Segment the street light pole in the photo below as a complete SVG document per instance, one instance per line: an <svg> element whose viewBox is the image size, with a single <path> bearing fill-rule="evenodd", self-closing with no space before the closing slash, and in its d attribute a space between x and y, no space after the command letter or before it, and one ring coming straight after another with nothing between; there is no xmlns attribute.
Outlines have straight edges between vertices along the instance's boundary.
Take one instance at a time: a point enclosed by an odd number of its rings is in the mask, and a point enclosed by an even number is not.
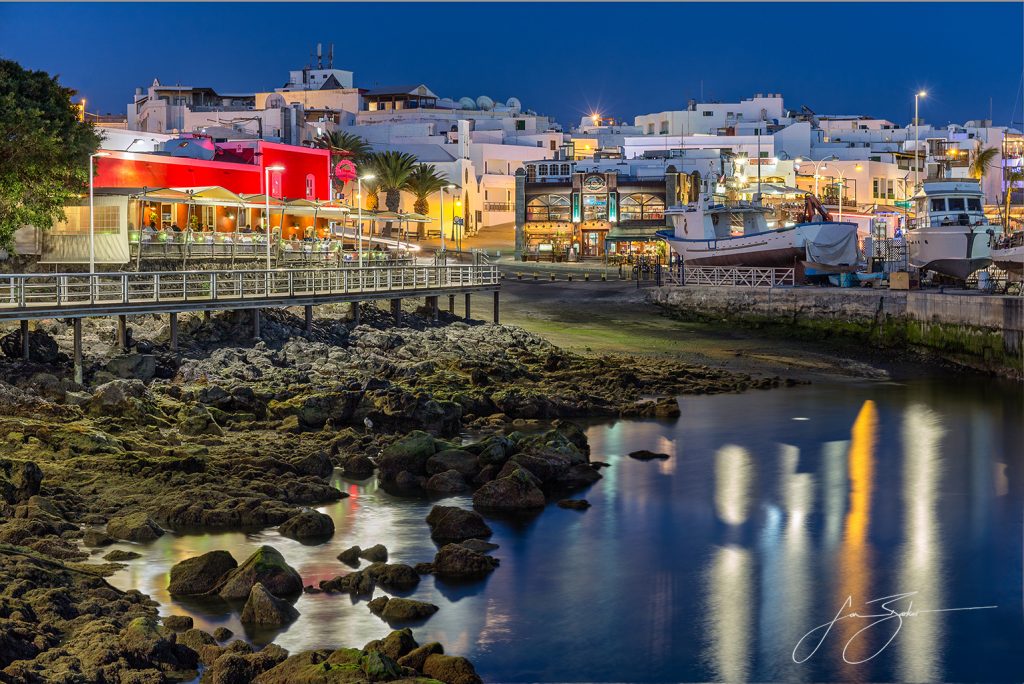
<svg viewBox="0 0 1024 684"><path fill-rule="evenodd" d="M922 91L916 92L914 97L915 111L914 117L915 139L915 153L914 157L915 165L915 192L920 183L919 176L918 148L919 150L919 99L927 95L926 91Z"/></svg>
<svg viewBox="0 0 1024 684"><path fill-rule="evenodd" d="M373 180L374 174L367 174L363 176L357 176L357 188L358 216L357 221L358 243L358 265L360 269L363 265L362 228L362 199L361 184L362 180Z"/></svg>
<svg viewBox="0 0 1024 684"><path fill-rule="evenodd" d="M277 166L269 166L265 168L265 185L266 223L266 268L269 272L271 268L271 237L270 214L270 171L280 172L284 172L284 166Z"/></svg>
<svg viewBox="0 0 1024 684"><path fill-rule="evenodd" d="M446 254L444 222L444 196L446 190L451 190L455 188L455 184L449 184L442 187L440 191L440 229L441 250L445 257L445 263L447 259Z"/></svg>

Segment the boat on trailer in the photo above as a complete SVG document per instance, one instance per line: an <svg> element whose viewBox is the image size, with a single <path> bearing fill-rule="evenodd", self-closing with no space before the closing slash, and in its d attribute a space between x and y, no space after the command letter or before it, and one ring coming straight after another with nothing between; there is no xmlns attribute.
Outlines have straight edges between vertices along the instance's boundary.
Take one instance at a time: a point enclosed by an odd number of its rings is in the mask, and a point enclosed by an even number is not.
<svg viewBox="0 0 1024 684"><path fill-rule="evenodd" d="M824 272L856 271L861 260L857 237L857 227L855 223L833 221L829 213L813 195L807 194L805 201L805 210L800 223L776 229L769 229L766 216L771 210L757 203L711 204L707 195L695 203L665 209L672 221L673 229L657 232L683 260L686 265L697 266L791 267L800 265Z"/></svg>
<svg viewBox="0 0 1024 684"><path fill-rule="evenodd" d="M916 217L910 224L906 237L909 264L915 268L962 281L973 273L990 265L993 260L992 247L1002 230L1001 225L989 223L983 212L984 196L978 180L964 179L938 179L924 181L921 191L915 195Z"/></svg>

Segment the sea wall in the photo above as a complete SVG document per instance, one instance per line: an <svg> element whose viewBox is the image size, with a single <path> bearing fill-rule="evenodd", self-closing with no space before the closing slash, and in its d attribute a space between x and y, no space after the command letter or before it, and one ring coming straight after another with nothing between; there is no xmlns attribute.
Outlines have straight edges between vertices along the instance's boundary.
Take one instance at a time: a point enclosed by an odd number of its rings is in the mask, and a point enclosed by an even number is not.
<svg viewBox="0 0 1024 684"><path fill-rule="evenodd" d="M820 337L850 337L873 345L934 355L954 363L1011 377L1024 378L1024 297L908 291L803 288L756 288L725 286L666 286L650 289L648 298L685 319L729 321L746 325L779 329L791 334Z"/></svg>

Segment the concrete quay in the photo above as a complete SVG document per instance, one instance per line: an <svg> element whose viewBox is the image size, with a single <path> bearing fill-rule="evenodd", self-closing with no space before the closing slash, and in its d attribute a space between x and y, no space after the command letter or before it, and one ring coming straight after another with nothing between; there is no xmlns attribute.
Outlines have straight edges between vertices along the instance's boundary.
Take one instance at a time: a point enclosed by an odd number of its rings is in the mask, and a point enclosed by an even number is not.
<svg viewBox="0 0 1024 684"><path fill-rule="evenodd" d="M652 288L647 291L649 300L684 318L714 319L761 326L776 325L825 336L846 335L882 347L910 350L938 356L953 363L1018 379L1024 378L1024 297L988 295L970 292L906 291L801 287L763 288L688 285Z"/></svg>

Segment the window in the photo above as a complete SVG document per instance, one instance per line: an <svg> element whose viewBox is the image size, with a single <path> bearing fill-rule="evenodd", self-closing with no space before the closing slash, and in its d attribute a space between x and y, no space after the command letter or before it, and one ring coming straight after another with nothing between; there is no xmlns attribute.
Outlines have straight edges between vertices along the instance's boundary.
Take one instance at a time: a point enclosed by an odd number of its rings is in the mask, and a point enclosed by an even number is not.
<svg viewBox="0 0 1024 684"><path fill-rule="evenodd" d="M880 197L880 191L879 187L881 179L876 178L872 180L872 197L876 198Z"/></svg>
<svg viewBox="0 0 1024 684"><path fill-rule="evenodd" d="M550 149L552 150L556 150L556 142L553 138L551 141L550 139Z"/></svg>
<svg viewBox="0 0 1024 684"><path fill-rule="evenodd" d="M540 164L537 171L538 175L544 176L548 175L548 165L546 164Z"/></svg>
<svg viewBox="0 0 1024 684"><path fill-rule="evenodd" d="M305 178L305 199L310 200L315 200L315 178L314 174L307 174Z"/></svg>
<svg viewBox="0 0 1024 684"><path fill-rule="evenodd" d="M583 195L583 221L606 221L608 218L608 194Z"/></svg>
<svg viewBox="0 0 1024 684"><path fill-rule="evenodd" d="M759 152L759 158L763 159L767 159L769 156L769 152L767 151L763 151Z"/></svg>
<svg viewBox="0 0 1024 684"><path fill-rule="evenodd" d="M64 207L66 219L65 221L55 223L52 229L52 233L81 233L88 234L90 229L88 205L79 207ZM120 229L120 212L118 206L101 206L95 206L95 229L97 234L108 233L118 233Z"/></svg>
<svg viewBox="0 0 1024 684"><path fill-rule="evenodd" d="M932 198L931 201L931 211L936 212L945 211L945 198Z"/></svg>
<svg viewBox="0 0 1024 684"><path fill-rule="evenodd" d="M560 170L561 175L566 176L570 175L571 172L569 164L562 164L561 167L561 172Z"/></svg>
<svg viewBox="0 0 1024 684"><path fill-rule="evenodd" d="M527 221L570 221L570 205L569 198L564 195L549 194L535 197L527 203Z"/></svg>
<svg viewBox="0 0 1024 684"><path fill-rule="evenodd" d="M953 211L965 211L965 198L948 198L948 210L952 212Z"/></svg>
<svg viewBox="0 0 1024 684"><path fill-rule="evenodd" d="M543 146L543 141L539 140L535 142L537 147L542 148Z"/></svg>
<svg viewBox="0 0 1024 684"><path fill-rule="evenodd" d="M710 110L705 110L701 112L704 117L709 117L713 116L713 112Z"/></svg>
<svg viewBox="0 0 1024 684"><path fill-rule="evenodd" d="M535 165L526 165L526 176L528 181L536 181L537 170Z"/></svg>
<svg viewBox="0 0 1024 684"><path fill-rule="evenodd" d="M880 156L869 156L869 161L874 162L880 162L881 160Z"/></svg>
<svg viewBox="0 0 1024 684"><path fill-rule="evenodd" d="M668 132L668 122L666 121L662 122L660 130L661 135L662 134L667 134Z"/></svg>
<svg viewBox="0 0 1024 684"><path fill-rule="evenodd" d="M515 123L516 123L516 130L523 131L525 131L526 125L525 127L526 122L525 120L517 119Z"/></svg>
<svg viewBox="0 0 1024 684"><path fill-rule="evenodd" d="M658 220L664 220L665 203L663 199L650 194L636 193L625 197L621 200L620 215L620 220L625 221Z"/></svg>
<svg viewBox="0 0 1024 684"><path fill-rule="evenodd" d="M976 198L967 198L967 207L969 211L981 211L982 209L980 199Z"/></svg>

